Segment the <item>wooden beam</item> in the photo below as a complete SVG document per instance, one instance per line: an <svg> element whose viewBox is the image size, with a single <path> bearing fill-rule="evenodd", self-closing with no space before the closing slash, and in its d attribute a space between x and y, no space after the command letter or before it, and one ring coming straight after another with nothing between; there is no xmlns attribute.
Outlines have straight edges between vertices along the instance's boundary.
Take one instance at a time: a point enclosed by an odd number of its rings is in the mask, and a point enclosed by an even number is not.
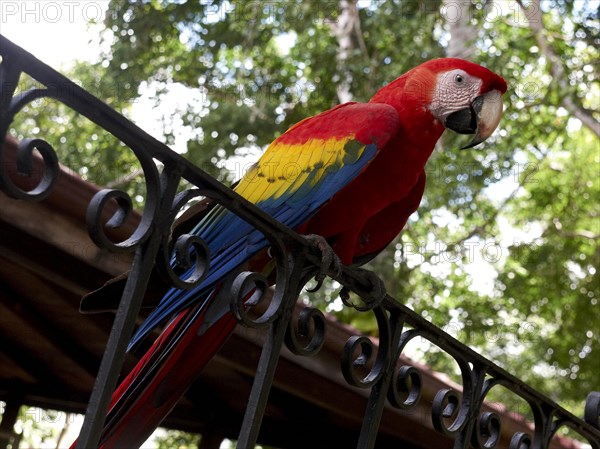
<svg viewBox="0 0 600 449"><path fill-rule="evenodd" d="M57 389L56 385L42 384L30 384L14 381L0 380L0 400L5 401L9 400L14 391L19 391L22 395L22 404L28 406L82 414L84 412L89 398L89 393L78 393L68 389Z"/></svg>
<svg viewBox="0 0 600 449"><path fill-rule="evenodd" d="M4 299L0 302L0 332L2 332L2 352L7 353L13 360L17 361L26 371L35 375L38 382L43 383L45 379L54 378L56 388L73 388L84 391L92 388L94 374L88 372L67 354L61 344L60 338L31 323L26 321L21 317L21 313L9 307Z"/></svg>
<svg viewBox="0 0 600 449"><path fill-rule="evenodd" d="M105 274L107 278L123 273L130 268L132 255L125 253L117 254L102 250L92 242L85 228L85 222L78 222L66 216L60 214L43 204L14 200L0 193L0 221L5 223L19 230L22 235L30 236L33 240L21 249L34 248L33 241L41 241L56 248L80 263L83 262ZM11 244L10 240L4 239L4 244Z"/></svg>
<svg viewBox="0 0 600 449"><path fill-rule="evenodd" d="M99 365L99 361L97 356L89 352L74 339L65 334L64 330L55 325L52 320L48 320L44 315L39 313L36 309L36 304L31 304L28 298L20 298L18 303L13 299L17 296L11 291L5 289L0 294L1 303L0 308L4 313L5 308L10 308L18 312L19 319L23 321L28 328L35 330L38 336L54 348L54 351L61 353L89 374L91 381L95 377ZM48 294L53 294L49 290Z"/></svg>
<svg viewBox="0 0 600 449"><path fill-rule="evenodd" d="M200 446L199 444L200 449L219 449L225 437L219 432L212 431L214 432L207 432L203 433L200 442Z"/></svg>

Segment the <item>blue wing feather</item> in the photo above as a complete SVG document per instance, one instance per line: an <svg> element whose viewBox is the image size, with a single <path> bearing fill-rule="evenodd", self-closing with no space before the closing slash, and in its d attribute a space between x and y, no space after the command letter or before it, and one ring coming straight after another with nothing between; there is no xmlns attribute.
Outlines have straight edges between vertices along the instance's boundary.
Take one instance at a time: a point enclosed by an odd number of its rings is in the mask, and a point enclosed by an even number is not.
<svg viewBox="0 0 600 449"><path fill-rule="evenodd" d="M211 262L208 275L199 286L191 290L170 289L158 305L138 329L131 341L130 348L136 344L155 327L163 323L193 303L204 301L208 306L211 290L227 275L268 245L268 241L262 234L236 215L222 207L217 206L191 231L201 237L207 244L211 254ZM258 202L257 206L290 228L294 228L306 222L320 207L357 176L373 158L379 149L375 143L366 144L362 153L355 161L349 161L337 170L328 170L316 183L306 181L298 188L284 192L280 197ZM314 171L306 179L313 181ZM224 314L227 310L227 305L222 305ZM190 269L183 277L192 273Z"/></svg>

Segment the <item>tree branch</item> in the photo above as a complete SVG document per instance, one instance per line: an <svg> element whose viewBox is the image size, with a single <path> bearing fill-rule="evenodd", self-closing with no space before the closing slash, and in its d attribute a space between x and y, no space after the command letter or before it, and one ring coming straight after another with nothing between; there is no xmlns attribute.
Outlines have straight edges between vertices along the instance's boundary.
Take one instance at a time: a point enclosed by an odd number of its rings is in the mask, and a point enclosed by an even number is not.
<svg viewBox="0 0 600 449"><path fill-rule="evenodd" d="M131 182L137 178L144 175L143 169L137 169L126 175L122 177L115 180L111 182L106 183L105 188L114 188L121 187Z"/></svg>
<svg viewBox="0 0 600 449"><path fill-rule="evenodd" d="M528 23L529 27L532 31L541 50L548 60L550 65L550 73L553 78L558 84L563 95L561 102L563 107L579 120L598 137L600 138L600 125L588 111L573 98L568 81L564 66L546 37L542 19L542 13L540 0L531 0L529 4L529 8L525 6L523 0L517 0L517 2L524 13Z"/></svg>

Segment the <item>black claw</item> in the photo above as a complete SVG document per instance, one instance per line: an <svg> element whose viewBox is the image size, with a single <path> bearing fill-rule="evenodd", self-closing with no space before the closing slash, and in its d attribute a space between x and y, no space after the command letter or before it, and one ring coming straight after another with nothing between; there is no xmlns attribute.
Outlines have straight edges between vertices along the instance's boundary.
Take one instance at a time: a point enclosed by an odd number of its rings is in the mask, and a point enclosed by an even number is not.
<svg viewBox="0 0 600 449"><path fill-rule="evenodd" d="M361 296L361 300L363 301L364 305L353 304L350 300L349 290L347 287L343 287L340 292L339 296L345 306L354 308L359 311L365 311L370 310L379 305L383 301L387 294L383 281L374 273L372 271L360 268L354 268L357 272L361 272L367 279L369 285L362 286L365 290L366 296Z"/></svg>
<svg viewBox="0 0 600 449"><path fill-rule="evenodd" d="M336 256L333 252L334 256L332 262L330 266L334 271L336 275L336 276L340 276L342 273L342 268L343 266L340 258Z"/></svg>
<svg viewBox="0 0 600 449"><path fill-rule="evenodd" d="M348 288L343 286L339 293L339 296L342 301L343 304L348 307L352 307L353 306L350 301L350 292Z"/></svg>
<svg viewBox="0 0 600 449"><path fill-rule="evenodd" d="M322 287L324 279L317 279L316 275L315 277L317 284L313 287L311 288L306 290L307 292L312 293L316 292L317 291Z"/></svg>
<svg viewBox="0 0 600 449"><path fill-rule="evenodd" d="M323 237L315 234L310 234L305 236L309 243L320 251L321 255L321 261L318 272L315 278L317 285L311 289L307 290L309 292L314 292L320 289L329 270L333 269L337 275L341 274L342 268L342 263L331 247Z"/></svg>
<svg viewBox="0 0 600 449"><path fill-rule="evenodd" d="M365 273L370 284L370 296L372 301L374 305L378 305L386 297L387 293L384 283L374 272L367 270L362 271Z"/></svg>

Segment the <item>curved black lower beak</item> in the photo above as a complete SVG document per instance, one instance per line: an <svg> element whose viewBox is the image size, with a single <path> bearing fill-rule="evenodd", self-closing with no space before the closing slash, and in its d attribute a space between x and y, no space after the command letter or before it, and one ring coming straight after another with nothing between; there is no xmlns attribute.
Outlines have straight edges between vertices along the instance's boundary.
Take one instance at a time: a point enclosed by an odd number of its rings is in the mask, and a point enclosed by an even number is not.
<svg viewBox="0 0 600 449"><path fill-rule="evenodd" d="M448 115L444 124L446 128L450 129L460 134L475 134L473 140L466 146L461 149L470 148L482 142L488 138L496 128L500 120L502 113L502 108L501 93L495 89L486 94L476 97L468 107L454 112Z"/></svg>
<svg viewBox="0 0 600 449"><path fill-rule="evenodd" d="M480 112L483 101L478 101L483 97L477 97L468 108L453 112L446 118L445 127L454 131L460 134L475 134L478 127L478 113ZM479 105L479 110L476 109L476 101Z"/></svg>

